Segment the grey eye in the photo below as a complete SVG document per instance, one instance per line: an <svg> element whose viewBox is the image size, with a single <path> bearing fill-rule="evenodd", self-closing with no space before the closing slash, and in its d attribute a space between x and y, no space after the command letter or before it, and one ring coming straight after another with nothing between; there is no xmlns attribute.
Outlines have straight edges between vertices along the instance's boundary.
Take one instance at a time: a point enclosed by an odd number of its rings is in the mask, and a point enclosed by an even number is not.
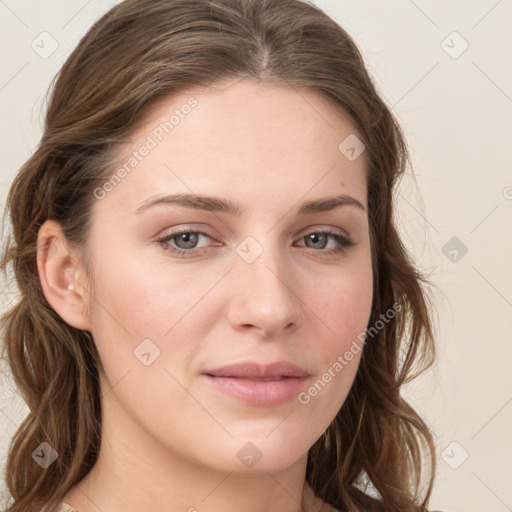
<svg viewBox="0 0 512 512"><path fill-rule="evenodd" d="M311 233L303 238L307 241L311 241L314 245L311 247L317 249L322 249L326 247L330 235L328 235L324 233Z"/></svg>
<svg viewBox="0 0 512 512"><path fill-rule="evenodd" d="M177 246L178 247L184 249L189 249L193 248L197 244L199 239L199 235L195 233L184 233L177 235L173 235L172 239ZM179 245L183 242L183 246Z"/></svg>

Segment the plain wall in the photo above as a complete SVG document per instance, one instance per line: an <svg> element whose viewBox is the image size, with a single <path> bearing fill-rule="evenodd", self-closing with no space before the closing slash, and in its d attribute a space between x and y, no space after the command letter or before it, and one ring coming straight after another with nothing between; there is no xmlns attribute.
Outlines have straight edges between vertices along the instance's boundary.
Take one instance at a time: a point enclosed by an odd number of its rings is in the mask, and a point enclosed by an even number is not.
<svg viewBox="0 0 512 512"><path fill-rule="evenodd" d="M512 276L512 66L512 0L481 0L465 1L417 0L367 1L320 0L314 1L353 35L382 94L399 119L410 145L415 177L404 177L397 197L404 240L436 286L438 361L434 367L406 388L406 396L435 431L439 454L438 471L431 507L454 512L503 512L512 510L512 444L509 439L512 421ZM41 134L45 94L53 76L93 21L115 3L96 0L55 0L44 2L7 0L0 2L0 33L2 64L0 71L1 144L0 197L3 206L7 190L17 170L35 148ZM11 380L3 377L0 390L0 458L4 464L9 440L28 409L14 392ZM9 289L0 292L0 307L13 299ZM48 57L53 41L42 32L48 32L59 47Z"/></svg>

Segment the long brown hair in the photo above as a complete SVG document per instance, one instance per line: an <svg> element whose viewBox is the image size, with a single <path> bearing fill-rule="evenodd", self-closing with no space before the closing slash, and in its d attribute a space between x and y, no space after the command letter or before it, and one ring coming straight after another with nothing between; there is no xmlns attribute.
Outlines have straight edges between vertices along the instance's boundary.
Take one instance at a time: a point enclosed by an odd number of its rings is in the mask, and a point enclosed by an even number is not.
<svg viewBox="0 0 512 512"><path fill-rule="evenodd" d="M101 440L101 406L98 368L101 363L91 333L68 326L49 305L42 291L36 264L37 232L47 218L59 222L70 244L86 252L95 188L111 174L114 149L134 131L156 99L193 86L207 86L221 79L247 77L315 91L343 109L363 138L368 175L368 204L374 283L374 298L368 327L383 324L367 337L359 368L349 395L327 431L309 450L306 477L317 496L343 511L373 510L413 512L425 510L431 493L435 471L435 448L429 427L401 395L402 385L432 364L435 354L427 278L417 269L398 234L394 217L394 191L408 163L408 152L401 129L376 90L354 41L339 25L314 5L300 0L124 0L95 23L68 58L53 84L40 145L15 177L6 202L13 232L2 258L2 270L15 276L21 299L3 315L4 352L16 384L30 411L14 436L7 456L6 479L12 500L8 512L25 512L36 504L45 512L51 510L72 486L76 485L96 463ZM48 442L58 454L57 460L44 470L30 456L42 442ZM370 497L355 485L364 474L381 496L379 500Z"/></svg>

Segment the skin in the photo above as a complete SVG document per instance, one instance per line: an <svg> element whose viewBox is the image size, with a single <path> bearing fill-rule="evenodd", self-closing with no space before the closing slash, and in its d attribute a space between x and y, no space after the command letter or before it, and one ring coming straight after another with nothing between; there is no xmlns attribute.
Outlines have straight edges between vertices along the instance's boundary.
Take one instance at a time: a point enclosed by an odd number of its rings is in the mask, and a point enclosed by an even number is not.
<svg viewBox="0 0 512 512"><path fill-rule="evenodd" d="M38 267L45 298L68 324L91 332L104 365L101 374L103 417L102 443L98 462L89 474L65 495L64 500L82 512L130 512L149 510L228 512L300 512L303 500L305 510L315 510L305 478L308 449L322 436L345 400L357 371L360 352L306 405L296 398L267 408L246 404L207 385L201 371L248 360L267 362L286 359L310 372L305 391L346 351L368 324L372 299L372 277L366 194L367 183L364 156L350 162L338 149L340 142L357 131L339 109L316 93L249 80L237 80L226 84L194 89L160 100L123 150L124 157L132 155L159 124L192 96L199 102L120 183L94 204L92 233L88 241L92 274L87 276L80 255L69 248L57 223L48 220L40 229ZM165 203L134 213L149 198L178 192L216 196L239 203L245 210L239 215L204 211ZM366 210L350 205L302 216L296 214L300 202L345 194L359 201ZM333 237L312 241L305 236L327 229L348 237L355 244L339 254L327 254L342 245ZM146 367L133 353L146 338L160 349L160 355ZM178 236L164 245L156 241L179 228L207 233L187 246ZM250 235L264 251L250 264L235 249ZM236 453L250 441L262 456L251 468L242 464ZM189 257L175 255L165 248L201 248L202 254Z"/></svg>

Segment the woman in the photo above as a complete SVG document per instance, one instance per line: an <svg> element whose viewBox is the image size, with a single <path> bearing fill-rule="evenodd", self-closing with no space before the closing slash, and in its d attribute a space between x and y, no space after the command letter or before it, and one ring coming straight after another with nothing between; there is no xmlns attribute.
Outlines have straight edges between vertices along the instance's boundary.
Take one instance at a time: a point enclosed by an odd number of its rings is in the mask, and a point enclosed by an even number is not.
<svg viewBox="0 0 512 512"><path fill-rule="evenodd" d="M427 511L436 465L431 431L399 392L418 364L428 368L434 357L430 312L422 277L402 244L393 220L393 190L405 168L408 151L398 124L375 90L359 52L349 35L318 8L298 0L126 0L107 13L89 30L64 65L53 87L41 144L16 177L7 200L14 236L4 255L2 269L12 269L23 296L4 318L5 354L30 413L13 440L7 464L7 482L13 501L7 512L184 510L193 511ZM428 478L423 478L422 464L429 464Z"/></svg>

